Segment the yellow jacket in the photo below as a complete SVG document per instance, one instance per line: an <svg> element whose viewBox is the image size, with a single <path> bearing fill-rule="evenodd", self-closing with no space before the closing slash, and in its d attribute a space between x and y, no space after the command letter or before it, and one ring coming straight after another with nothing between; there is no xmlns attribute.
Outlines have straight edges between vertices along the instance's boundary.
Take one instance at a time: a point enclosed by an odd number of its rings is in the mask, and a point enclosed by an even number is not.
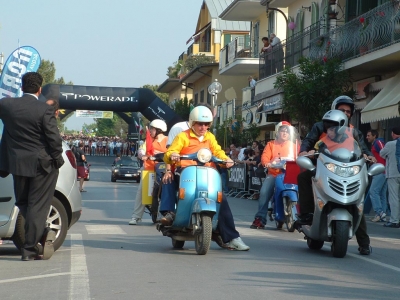
<svg viewBox="0 0 400 300"><path fill-rule="evenodd" d="M215 137L211 132L207 132L204 136L203 140L201 142L199 139L192 131L193 130L189 129L184 131L177 135L170 146L167 151L164 155L164 162L168 164L173 164L170 158L172 153L185 154L189 153L189 149L194 149L190 153L194 153L203 148L209 148L214 156L220 159L225 160L229 158L226 156L225 151L222 150Z"/></svg>

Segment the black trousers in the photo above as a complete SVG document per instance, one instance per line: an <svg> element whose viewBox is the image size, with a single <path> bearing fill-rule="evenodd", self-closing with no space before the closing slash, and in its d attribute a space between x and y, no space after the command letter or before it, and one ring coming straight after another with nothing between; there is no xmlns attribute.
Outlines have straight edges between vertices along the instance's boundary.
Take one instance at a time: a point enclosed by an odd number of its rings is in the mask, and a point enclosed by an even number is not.
<svg viewBox="0 0 400 300"><path fill-rule="evenodd" d="M313 172L306 170L298 175L297 180L298 178L298 187L299 197L300 213L314 213L314 203L312 187L312 182ZM370 239L367 233L367 228L364 213L361 218L360 225L355 233L357 241L360 246L366 246L370 244Z"/></svg>
<svg viewBox="0 0 400 300"><path fill-rule="evenodd" d="M39 166L35 177L29 177L13 175L14 181L14 189L16 200L16 204L25 220L25 242L22 249L22 255L38 254L38 250L37 245L43 236L46 225L46 221L50 208L52 199L54 195L55 188L59 172L59 170L53 168L50 174L46 172Z"/></svg>
<svg viewBox="0 0 400 300"><path fill-rule="evenodd" d="M240 235L237 230L236 230L232 213L229 204L225 195L226 194L223 194L223 198L221 203L220 204L218 219L218 224L217 228L219 232L224 243L226 243L232 240L233 239L238 238Z"/></svg>

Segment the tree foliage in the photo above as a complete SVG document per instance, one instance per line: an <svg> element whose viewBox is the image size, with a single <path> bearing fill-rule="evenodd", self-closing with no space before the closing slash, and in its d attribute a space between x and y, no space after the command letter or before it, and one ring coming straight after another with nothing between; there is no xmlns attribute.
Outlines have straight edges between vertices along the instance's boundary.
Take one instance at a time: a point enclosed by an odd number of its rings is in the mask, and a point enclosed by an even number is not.
<svg viewBox="0 0 400 300"><path fill-rule="evenodd" d="M166 75L170 78L177 78L183 64L183 61L181 60L177 60L179 61L174 62L174 65L168 67L168 70Z"/></svg>
<svg viewBox="0 0 400 300"><path fill-rule="evenodd" d="M53 83L58 84L69 84L71 85L74 84L70 81L67 83L65 83L65 81L63 77L57 78L58 79L55 78L56 70L54 62L47 60L43 59L39 67L37 72L41 74L43 78L43 86L47 84Z"/></svg>
<svg viewBox="0 0 400 300"><path fill-rule="evenodd" d="M152 90L160 99L166 103L170 102L169 101L169 94L167 93L161 93L157 92L159 85L154 85L146 84L142 86L142 88L146 88Z"/></svg>
<svg viewBox="0 0 400 300"><path fill-rule="evenodd" d="M184 67L186 72L188 73L195 68L200 65L208 64L216 62L214 56L207 56L204 54L199 54L197 55L193 55L187 58L184 63Z"/></svg>
<svg viewBox="0 0 400 300"><path fill-rule="evenodd" d="M245 128L243 126L244 119L239 118L235 119L229 118L223 124L215 126L216 131L215 135L219 144L224 148L228 147L232 143L236 145L249 144L256 140L260 133L261 129L257 125L253 123L249 127Z"/></svg>
<svg viewBox="0 0 400 300"><path fill-rule="evenodd" d="M321 62L307 58L299 58L299 72L295 73L293 69L286 68L281 74L277 76L274 86L283 91L283 100L282 107L284 111L294 119L298 121L309 130L315 122L320 121L325 112L329 110L332 102L339 95L351 93L352 91L349 72L342 69L342 64L340 60L335 59L331 59L321 64Z"/></svg>
<svg viewBox="0 0 400 300"><path fill-rule="evenodd" d="M188 97L183 97L185 98L175 101L171 106L171 107L175 112L178 115L184 120L188 120L189 119L190 109L190 101L186 98Z"/></svg>

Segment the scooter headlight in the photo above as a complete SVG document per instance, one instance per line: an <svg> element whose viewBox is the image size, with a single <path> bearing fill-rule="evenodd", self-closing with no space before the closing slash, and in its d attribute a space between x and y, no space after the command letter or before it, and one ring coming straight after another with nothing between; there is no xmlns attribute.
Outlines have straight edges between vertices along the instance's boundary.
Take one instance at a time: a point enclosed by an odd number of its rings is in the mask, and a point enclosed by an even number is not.
<svg viewBox="0 0 400 300"><path fill-rule="evenodd" d="M328 170L337 175L343 177L348 177L356 175L360 172L361 168L360 166L356 166L344 167L336 165L332 163L326 163L325 165Z"/></svg>
<svg viewBox="0 0 400 300"><path fill-rule="evenodd" d="M199 150L197 154L197 159L202 163L206 163L210 161L212 157L212 154L210 150L206 148L203 148Z"/></svg>

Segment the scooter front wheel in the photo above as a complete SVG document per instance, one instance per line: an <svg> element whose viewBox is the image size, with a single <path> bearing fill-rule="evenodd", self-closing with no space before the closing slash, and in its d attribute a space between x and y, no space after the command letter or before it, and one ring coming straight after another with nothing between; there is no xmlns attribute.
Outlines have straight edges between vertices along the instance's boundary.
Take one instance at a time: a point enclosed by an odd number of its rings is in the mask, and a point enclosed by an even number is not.
<svg viewBox="0 0 400 300"><path fill-rule="evenodd" d="M342 258L346 255L347 251L349 236L349 229L350 223L346 221L336 221L334 225L334 235L332 244L331 249L333 256L338 258Z"/></svg>
<svg viewBox="0 0 400 300"><path fill-rule="evenodd" d="M296 206L296 202L291 201L289 198L285 198L287 199L284 199L285 221L288 232L294 232L295 228L294 225L295 219L294 221L294 216L297 212Z"/></svg>
<svg viewBox="0 0 400 300"><path fill-rule="evenodd" d="M200 226L201 226L201 230L195 237L195 247L197 254L201 255L205 255L208 251L210 247L212 234L212 220L210 216L203 214L199 216Z"/></svg>

